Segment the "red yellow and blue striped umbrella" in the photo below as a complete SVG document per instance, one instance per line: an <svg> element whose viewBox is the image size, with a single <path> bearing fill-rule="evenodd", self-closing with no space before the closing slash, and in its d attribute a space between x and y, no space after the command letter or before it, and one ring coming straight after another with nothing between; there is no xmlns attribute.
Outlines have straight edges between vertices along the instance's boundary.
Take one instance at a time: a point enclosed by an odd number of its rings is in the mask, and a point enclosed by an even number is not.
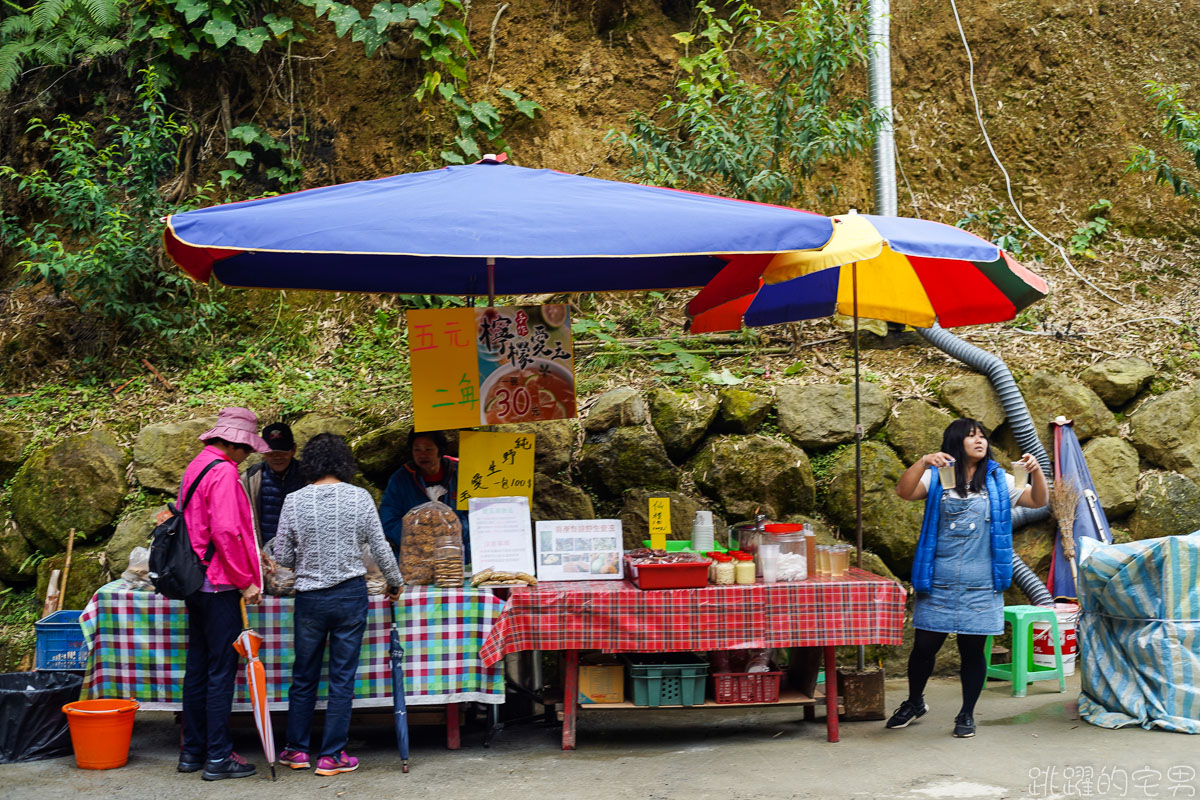
<svg viewBox="0 0 1200 800"><path fill-rule="evenodd" d="M692 332L724 331L829 316L835 313L928 328L936 321L945 327L1006 321L1048 293L1047 283L991 243L964 230L929 220L850 213L834 218L834 235L828 244L817 250L735 258L688 304Z"/></svg>

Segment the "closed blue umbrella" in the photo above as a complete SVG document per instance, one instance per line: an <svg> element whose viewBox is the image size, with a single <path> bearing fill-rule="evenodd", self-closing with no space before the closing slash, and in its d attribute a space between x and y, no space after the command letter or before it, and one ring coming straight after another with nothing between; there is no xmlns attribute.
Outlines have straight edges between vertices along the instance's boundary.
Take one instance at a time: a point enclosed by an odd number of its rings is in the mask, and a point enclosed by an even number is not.
<svg viewBox="0 0 1200 800"><path fill-rule="evenodd" d="M1051 425L1054 439L1054 473L1056 486L1065 483L1074 485L1079 496L1073 523L1074 550L1078 559L1079 541L1089 538L1105 543L1112 543L1111 530L1098 498L1092 477L1071 421L1059 416ZM1064 551L1064 544L1060 533L1056 540L1047 582L1050 592L1057 598L1076 598L1078 593L1074 575Z"/></svg>
<svg viewBox="0 0 1200 800"><path fill-rule="evenodd" d="M499 163L492 161L313 189L286 195L195 210L168 217L164 240L170 257L193 277L242 287L460 295L517 294L686 288L704 285L734 257L812 249L823 246L834 234L830 218L794 209Z"/></svg>
<svg viewBox="0 0 1200 800"><path fill-rule="evenodd" d="M409 773L409 734L407 718L404 666L404 658L405 654L397 621L397 608L399 600L393 603L393 623L390 635L389 655L392 678L392 689L394 709L394 720L397 738L397 744L402 762L402 772Z"/></svg>

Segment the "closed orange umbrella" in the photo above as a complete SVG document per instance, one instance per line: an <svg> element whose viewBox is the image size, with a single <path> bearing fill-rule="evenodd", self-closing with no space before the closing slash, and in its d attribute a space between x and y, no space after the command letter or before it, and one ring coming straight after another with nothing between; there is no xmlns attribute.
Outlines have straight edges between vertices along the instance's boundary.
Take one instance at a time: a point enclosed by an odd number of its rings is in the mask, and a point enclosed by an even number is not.
<svg viewBox="0 0 1200 800"><path fill-rule="evenodd" d="M246 668L247 683L255 722L271 772L272 782L276 779L275 765L276 753L269 713L265 668L258 655L265 637L250 628L244 600L241 604L243 628L233 646L238 653L247 659Z"/></svg>

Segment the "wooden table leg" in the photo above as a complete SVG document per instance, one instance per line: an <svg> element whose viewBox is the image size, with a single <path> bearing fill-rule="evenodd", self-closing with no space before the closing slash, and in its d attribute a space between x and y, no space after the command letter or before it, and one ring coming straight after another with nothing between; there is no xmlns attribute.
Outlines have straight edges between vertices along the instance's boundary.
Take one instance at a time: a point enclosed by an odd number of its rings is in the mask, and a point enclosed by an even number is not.
<svg viewBox="0 0 1200 800"><path fill-rule="evenodd" d="M574 750L576 746L576 721L578 705L579 650L566 650L564 654L564 686L563 709L562 750Z"/></svg>
<svg viewBox="0 0 1200 800"><path fill-rule="evenodd" d="M839 741L838 704L838 693L836 659L835 647L828 645L825 649L825 682L827 725L827 741L835 743Z"/></svg>
<svg viewBox="0 0 1200 800"><path fill-rule="evenodd" d="M460 735L460 703L446 703L445 710L447 749L454 750L460 749L461 744Z"/></svg>

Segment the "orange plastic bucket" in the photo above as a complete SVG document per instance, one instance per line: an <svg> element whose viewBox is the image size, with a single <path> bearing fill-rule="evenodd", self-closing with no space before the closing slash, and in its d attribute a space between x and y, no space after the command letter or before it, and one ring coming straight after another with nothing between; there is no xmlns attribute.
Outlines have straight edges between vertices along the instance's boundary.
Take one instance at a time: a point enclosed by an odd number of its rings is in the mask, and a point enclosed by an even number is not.
<svg viewBox="0 0 1200 800"><path fill-rule="evenodd" d="M134 717L139 705L136 701L123 699L78 700L63 706L62 711L67 715L76 761L79 768L101 770L123 767L128 760Z"/></svg>

